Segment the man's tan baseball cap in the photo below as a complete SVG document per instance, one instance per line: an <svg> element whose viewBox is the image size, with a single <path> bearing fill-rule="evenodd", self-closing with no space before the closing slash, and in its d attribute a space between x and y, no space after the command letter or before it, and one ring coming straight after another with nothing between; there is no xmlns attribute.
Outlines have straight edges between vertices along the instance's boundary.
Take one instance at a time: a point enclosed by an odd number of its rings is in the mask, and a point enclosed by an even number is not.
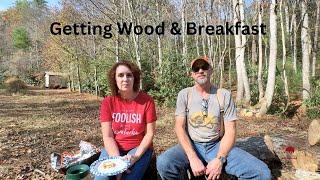
<svg viewBox="0 0 320 180"><path fill-rule="evenodd" d="M207 63L211 66L207 56L202 56L200 57L199 57L195 59L192 60L191 64L191 68L192 68L195 62L199 61L203 61Z"/></svg>

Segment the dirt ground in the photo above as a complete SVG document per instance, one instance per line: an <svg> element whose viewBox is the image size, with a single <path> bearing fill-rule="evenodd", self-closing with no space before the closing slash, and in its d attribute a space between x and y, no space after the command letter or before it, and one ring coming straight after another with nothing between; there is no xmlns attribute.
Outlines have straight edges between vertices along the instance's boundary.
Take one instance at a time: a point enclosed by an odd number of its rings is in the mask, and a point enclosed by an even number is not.
<svg viewBox="0 0 320 180"><path fill-rule="evenodd" d="M99 107L101 99L89 94L80 94L63 90L30 90L24 95L9 95L0 89L0 179L63 179L63 175L56 172L51 168L50 161L50 153L55 152L60 153L64 151L68 151L78 148L80 140L87 141L97 146L102 146L102 140L98 118L99 112ZM252 118L241 118L238 123L237 129L238 133L238 137L244 137L277 133L289 134L298 131L307 131L308 122L300 118L285 119L278 117L269 116L262 119ZM157 133L154 142L154 146L157 155L177 142L173 130L173 109L158 108Z"/></svg>

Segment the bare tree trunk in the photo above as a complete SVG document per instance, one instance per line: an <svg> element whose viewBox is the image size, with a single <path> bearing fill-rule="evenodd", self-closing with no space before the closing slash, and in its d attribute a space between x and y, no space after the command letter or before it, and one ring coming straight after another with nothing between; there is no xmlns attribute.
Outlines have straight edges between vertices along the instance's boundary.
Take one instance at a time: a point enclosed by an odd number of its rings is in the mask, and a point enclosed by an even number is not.
<svg viewBox="0 0 320 180"><path fill-rule="evenodd" d="M213 42L212 36L206 35L205 36L207 40L208 53L208 57L211 61L214 69L215 70L216 66L216 60L215 56L219 53L213 53L213 44L212 40ZM202 16L204 19L205 26L209 25L208 24L208 18L209 18L206 12L205 4L203 0L202 5L202 11L203 16ZM218 77L216 76L214 75L214 77ZM217 71L213 71L215 72ZM219 47L219 44L218 45Z"/></svg>
<svg viewBox="0 0 320 180"><path fill-rule="evenodd" d="M303 23L301 33L302 53L302 70L303 90L302 92L303 96L303 100L305 100L309 98L310 96L310 83L309 79L310 69L310 56L309 58L311 47L311 42L310 37L308 32L309 28L309 23L307 9L307 4L308 0L302 0L301 3L301 12L303 19Z"/></svg>
<svg viewBox="0 0 320 180"><path fill-rule="evenodd" d="M132 38L134 43L134 48L136 59L137 64L140 70L142 70L141 62L141 58L140 53L141 55L140 48L140 39L138 35L133 34ZM130 18L131 22L135 22L133 23L136 24L140 22L136 22L139 20L134 20L133 12L132 10L131 3L127 0L128 10L129 10ZM140 87L142 90L143 85L142 84L142 78L140 81Z"/></svg>
<svg viewBox="0 0 320 180"><path fill-rule="evenodd" d="M70 74L71 72L70 79L70 91L75 91L74 80L74 69L73 64L70 64Z"/></svg>
<svg viewBox="0 0 320 180"><path fill-rule="evenodd" d="M262 78L263 61L263 57L262 40L262 35L260 31L259 32L259 37L258 41L259 51L259 57L258 74L258 80L259 96L259 101L263 98L264 94ZM263 5L262 7L260 0L259 2L259 11L258 24L261 25L262 23Z"/></svg>
<svg viewBox="0 0 320 180"><path fill-rule="evenodd" d="M268 52L269 48L268 50L268 44L266 40L265 43L265 49L264 53L265 61L265 69L268 69L269 65L269 56Z"/></svg>
<svg viewBox="0 0 320 180"><path fill-rule="evenodd" d="M251 53L252 57L251 55L252 65L256 66L257 62L257 54L256 39L256 35L252 35L252 42Z"/></svg>
<svg viewBox="0 0 320 180"><path fill-rule="evenodd" d="M201 15L200 11L201 13L200 6L200 1L198 1L197 4L196 16L198 17L197 20L200 25L201 23ZM196 43L197 57L201 56L200 55L199 39L199 35L195 35Z"/></svg>
<svg viewBox="0 0 320 180"><path fill-rule="evenodd" d="M162 47L161 42L160 35L157 36L158 48L158 59L160 70L160 74L162 74ZM160 18L159 5L157 0L156 4L157 10L157 16L158 22L160 22Z"/></svg>
<svg viewBox="0 0 320 180"><path fill-rule="evenodd" d="M235 35L236 49L236 58L237 66L237 71L239 70L239 74L237 73L239 79L238 84L239 88L240 92L237 92L237 101L241 101L243 96L243 91L245 94L244 104L249 104L250 100L250 90L248 78L244 61L245 49L246 40L246 36L241 34L242 35ZM243 1L241 0L233 0L234 10L234 22L235 24L239 21L243 23L244 21L244 16ZM240 80L242 84L242 85L239 84Z"/></svg>
<svg viewBox="0 0 320 180"><path fill-rule="evenodd" d="M245 103L248 104L250 103L251 96L250 94L250 90L249 81L248 77L244 60L245 60L245 49L247 41L246 37L247 36L242 34L241 36L242 50L241 56L242 62L241 60L242 68L242 73L244 86L245 94ZM243 0L239 0L240 10L240 12L241 22L245 22L244 13Z"/></svg>
<svg viewBox="0 0 320 180"><path fill-rule="evenodd" d="M99 91L98 81L97 72L97 67L95 64L94 68L94 72L95 86L95 95L98 96L99 95L98 91Z"/></svg>
<svg viewBox="0 0 320 180"><path fill-rule="evenodd" d="M78 86L78 90L79 94L82 93L82 87L80 73L80 64L79 59L77 54L76 56L75 59L76 57L77 67L77 76Z"/></svg>
<svg viewBox="0 0 320 180"><path fill-rule="evenodd" d="M115 36L116 40L116 62L119 62L119 43L120 43L119 39L119 35L120 34L116 33L116 38ZM115 8L115 13L118 14L118 5L116 5ZM121 15L120 14L121 20L122 21L123 20L122 13L121 9L120 11ZM115 0L113 0L114 5L115 4Z"/></svg>
<svg viewBox="0 0 320 180"><path fill-rule="evenodd" d="M229 71L228 69L229 75L229 80L228 78L229 84L229 89L231 89L232 85L232 78L231 73L232 65L231 50L231 36L228 36L228 52L229 66Z"/></svg>
<svg viewBox="0 0 320 180"><path fill-rule="evenodd" d="M280 3L280 21L281 27L282 45L282 56L283 60L282 67L282 79L284 83L285 95L286 93L287 99L287 103L285 108L284 111L286 110L288 106L290 101L290 97L288 87L288 85L286 73L286 56L285 33L284 25L283 20L283 16L282 9L283 1L285 0L281 0Z"/></svg>
<svg viewBox="0 0 320 180"><path fill-rule="evenodd" d="M276 5L277 5L276 0L272 0L271 2L270 9L270 47L269 62L268 77L264 100L261 104L261 109L260 107L259 115L262 115L266 114L267 110L268 110L272 102L274 92L275 84L276 61L277 57L277 24Z"/></svg>
<svg viewBox="0 0 320 180"><path fill-rule="evenodd" d="M205 57L207 55L205 43L205 36L201 36L202 49L202 53Z"/></svg>
<svg viewBox="0 0 320 180"><path fill-rule="evenodd" d="M97 71L97 67L96 63L97 59L96 56L97 58L96 53L96 47L95 38L93 35L92 39L93 37L93 60L95 64L94 67L94 75L95 91L95 95L98 96L98 82Z"/></svg>
<svg viewBox="0 0 320 180"><path fill-rule="evenodd" d="M244 88L242 73L241 60L240 58L241 54L241 36L236 34L235 37L235 59L236 63L237 81L237 93L236 100L238 103L242 101L243 98ZM240 18L238 17L239 13L239 5L238 0L233 0L233 6L234 20L234 24L236 24L239 20Z"/></svg>
<svg viewBox="0 0 320 180"><path fill-rule="evenodd" d="M297 36L297 31L298 27L297 29L296 14L296 3L294 0L293 9L292 21L292 25L293 41L292 39L293 43L293 68L295 72L296 74L297 72L297 46L296 42Z"/></svg>
<svg viewBox="0 0 320 180"><path fill-rule="evenodd" d="M285 20L286 34L289 34L290 32L290 27L289 16L288 3L286 0L284 3Z"/></svg>
<svg viewBox="0 0 320 180"><path fill-rule="evenodd" d="M320 2L318 1L316 1L317 6L316 21L315 30L314 41L313 48L312 67L312 75L313 77L317 74L315 72L316 66L316 62L318 47L318 37L320 16Z"/></svg>
<svg viewBox="0 0 320 180"><path fill-rule="evenodd" d="M209 49L208 52L209 55L213 54L212 61L214 71L216 71L216 56L218 55L218 51L220 44L219 37L217 36L215 36L216 41L215 45L216 43L216 45L213 51L213 46L212 46L209 44L213 44L213 38L209 38L207 39L208 43L208 47L209 46L208 49ZM211 42L211 43L209 42L210 40Z"/></svg>
<svg viewBox="0 0 320 180"><path fill-rule="evenodd" d="M228 37L224 36L224 48L221 55L219 63L220 71L220 81L219 79L220 88L222 88L224 84L224 76L223 78L224 70L224 61L227 49L227 38Z"/></svg>
<svg viewBox="0 0 320 180"><path fill-rule="evenodd" d="M178 42L177 38L179 37L175 36L174 37L175 51L176 54L179 54L178 48L179 50L178 44L177 40Z"/></svg>
<svg viewBox="0 0 320 180"><path fill-rule="evenodd" d="M199 41L199 36L197 35L195 35L196 45L197 57L201 56L200 55Z"/></svg>
<svg viewBox="0 0 320 180"><path fill-rule="evenodd" d="M187 45L186 28L186 23L185 14L186 0L181 0L182 7L181 10L181 17L182 33L182 41L183 47L182 52L184 64L187 65Z"/></svg>

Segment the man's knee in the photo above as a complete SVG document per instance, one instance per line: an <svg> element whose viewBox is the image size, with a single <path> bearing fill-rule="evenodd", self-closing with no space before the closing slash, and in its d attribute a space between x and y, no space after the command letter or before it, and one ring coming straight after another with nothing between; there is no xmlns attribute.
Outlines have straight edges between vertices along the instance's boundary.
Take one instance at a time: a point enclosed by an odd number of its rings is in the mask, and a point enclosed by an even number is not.
<svg viewBox="0 0 320 180"><path fill-rule="evenodd" d="M156 162L156 166L159 173L160 171L160 173L168 168L169 164L170 164L170 160L169 159L165 154L162 154L158 156Z"/></svg>
<svg viewBox="0 0 320 180"><path fill-rule="evenodd" d="M259 176L260 176L259 179L264 180L271 180L272 178L271 172L269 168L267 166L261 170Z"/></svg>

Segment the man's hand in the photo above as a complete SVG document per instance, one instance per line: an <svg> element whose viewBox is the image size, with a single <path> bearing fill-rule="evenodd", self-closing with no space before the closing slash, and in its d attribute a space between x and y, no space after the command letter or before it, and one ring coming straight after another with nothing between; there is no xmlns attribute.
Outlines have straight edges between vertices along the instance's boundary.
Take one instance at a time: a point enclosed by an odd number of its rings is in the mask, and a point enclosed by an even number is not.
<svg viewBox="0 0 320 180"><path fill-rule="evenodd" d="M195 176L199 176L204 175L206 171L206 167L204 166L202 162L198 157L195 157L189 160L190 162L191 169L194 175Z"/></svg>
<svg viewBox="0 0 320 180"><path fill-rule="evenodd" d="M219 178L221 174L223 165L221 161L219 159L215 158L216 159L211 160L208 164L206 168L206 170L207 180L212 180L219 179Z"/></svg>

